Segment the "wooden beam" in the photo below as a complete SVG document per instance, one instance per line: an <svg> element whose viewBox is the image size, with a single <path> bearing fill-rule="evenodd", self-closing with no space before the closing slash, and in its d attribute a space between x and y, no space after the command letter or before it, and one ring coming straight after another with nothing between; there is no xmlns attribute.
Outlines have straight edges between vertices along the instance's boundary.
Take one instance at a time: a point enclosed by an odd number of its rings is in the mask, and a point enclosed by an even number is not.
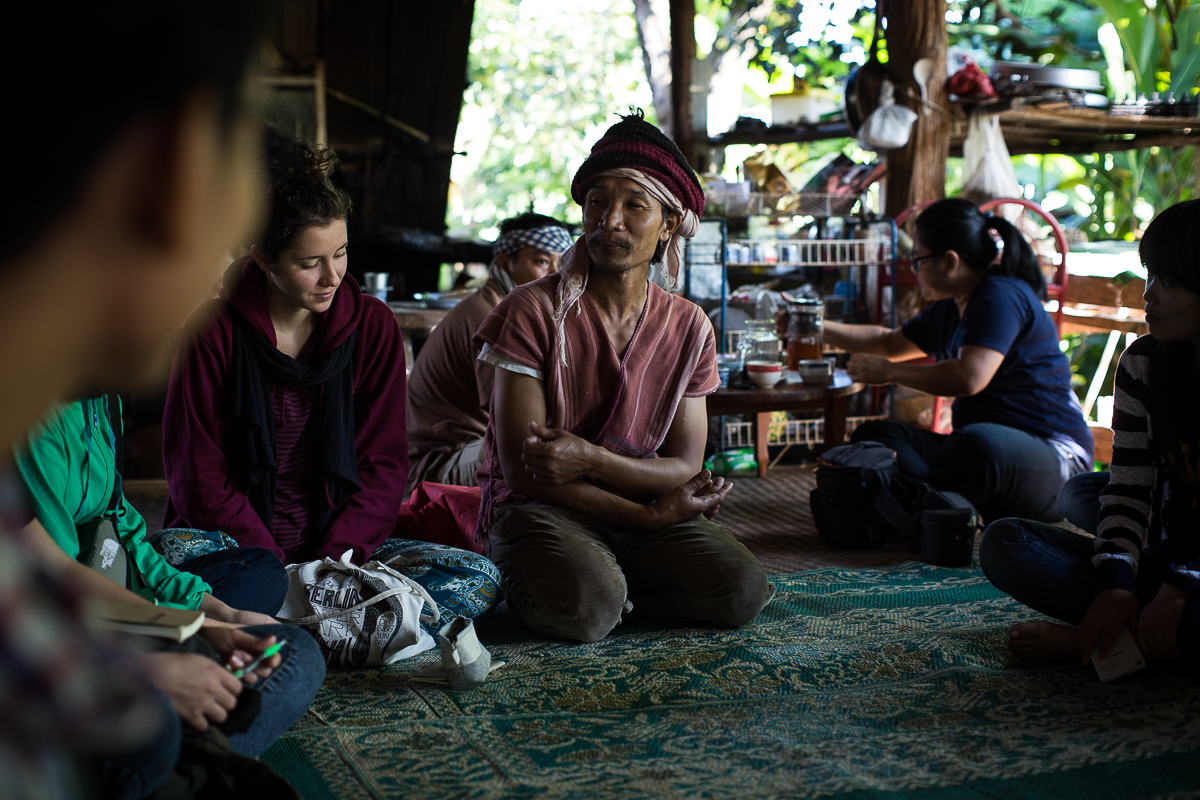
<svg viewBox="0 0 1200 800"><path fill-rule="evenodd" d="M1125 307L1139 309L1143 307L1142 296L1145 290L1145 280L1136 277L1123 287L1119 287L1106 277L1072 274L1069 279L1064 302L1070 304L1084 304L1114 308Z"/></svg>
<svg viewBox="0 0 1200 800"><path fill-rule="evenodd" d="M672 112L672 132L676 143L689 163L694 169L698 167L698 150L694 128L691 92L693 66L696 56L696 47L694 30L696 13L694 0L670 0L671 57L672 86L671 90Z"/></svg>
<svg viewBox="0 0 1200 800"><path fill-rule="evenodd" d="M1141 318L1094 312L1067 306L1064 309L1064 316L1062 330L1063 335L1080 332L1085 333L1092 333L1110 331L1118 331L1143 335L1148 332L1148 324Z"/></svg>
<svg viewBox="0 0 1200 800"><path fill-rule="evenodd" d="M855 134L844 121L790 126L774 126L755 130L731 131L709 140L713 146L723 146L735 144L774 144L808 142L840 138L854 138Z"/></svg>
<svg viewBox="0 0 1200 800"><path fill-rule="evenodd" d="M947 33L945 17L946 0L887 0L876 5L883 7L887 25L885 35L889 60L887 64L888 74L896 89L896 103L910 106L921 114L914 124L907 147L886 151L889 172L885 213L893 217L915 203L944 197L946 162L949 150L952 124L948 116L933 109L921 107L919 90L912 73L913 65L922 58L933 59L933 77L929 89L929 100L936 106L947 107L946 70Z"/></svg>

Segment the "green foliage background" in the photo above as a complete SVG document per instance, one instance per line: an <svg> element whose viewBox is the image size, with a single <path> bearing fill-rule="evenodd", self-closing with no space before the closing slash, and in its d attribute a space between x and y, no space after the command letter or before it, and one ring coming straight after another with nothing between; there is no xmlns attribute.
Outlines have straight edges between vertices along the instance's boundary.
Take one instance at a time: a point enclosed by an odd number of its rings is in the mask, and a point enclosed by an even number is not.
<svg viewBox="0 0 1200 800"><path fill-rule="evenodd" d="M569 198L569 179L603 130L631 106L643 107L651 121L655 120L633 14L633 0L477 0L467 90L457 139L452 192L448 223L453 233L490 236L498 219L529 209L578 221L578 211ZM949 0L947 18L951 44L996 60L1034 60L1061 66L1099 68L1109 80L1097 31L1107 22L1115 25L1136 91L1192 95L1200 70L1200 4L1185 0ZM786 65L812 82L833 88L869 46L875 25L873 0L697 0L697 14L714 38L701 55L713 64L730 49L746 52L750 66L773 77ZM1080 156L1015 157L1019 181L1036 187L1035 199L1073 209L1089 239L1136 239L1157 210L1198 195L1194 148L1161 148ZM850 39L813 38L801 19L805 5L849 6ZM836 149L854 151L852 141L784 147L777 156L793 170ZM961 166L952 159L947 190L962 184Z"/></svg>
<svg viewBox="0 0 1200 800"><path fill-rule="evenodd" d="M469 80L455 148L459 152L452 169L453 188L447 223L453 233L494 237L497 221L530 209L577 223L580 214L569 196L570 179L602 132L632 106L644 108L649 121L655 121L650 92L638 42L632 0L575 0L559 3L526 4L525 14L515 0L476 0L469 60Z"/></svg>

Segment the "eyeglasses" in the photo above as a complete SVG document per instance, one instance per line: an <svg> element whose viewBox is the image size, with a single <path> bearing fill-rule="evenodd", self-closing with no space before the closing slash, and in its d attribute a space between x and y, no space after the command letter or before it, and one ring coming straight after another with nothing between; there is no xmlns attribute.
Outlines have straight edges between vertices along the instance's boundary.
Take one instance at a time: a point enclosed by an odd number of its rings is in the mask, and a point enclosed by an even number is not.
<svg viewBox="0 0 1200 800"><path fill-rule="evenodd" d="M934 254L930 253L917 257L913 257L911 260L911 264L915 267L919 266L919 263L924 259L940 257L945 254Z"/></svg>

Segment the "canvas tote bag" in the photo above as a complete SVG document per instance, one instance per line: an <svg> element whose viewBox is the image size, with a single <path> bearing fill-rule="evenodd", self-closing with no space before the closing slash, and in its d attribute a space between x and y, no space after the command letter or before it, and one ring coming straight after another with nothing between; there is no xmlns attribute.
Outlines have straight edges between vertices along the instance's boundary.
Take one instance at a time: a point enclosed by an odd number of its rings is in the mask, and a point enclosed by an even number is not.
<svg viewBox="0 0 1200 800"><path fill-rule="evenodd" d="M282 621L303 626L313 633L330 667L354 668L384 666L435 647L434 639L419 625L426 605L431 613L423 618L431 624L438 621L440 615L435 603L422 586L378 561L371 561L359 567L350 562L354 551L348 549L338 561L327 559L286 566L290 587L278 617Z"/></svg>

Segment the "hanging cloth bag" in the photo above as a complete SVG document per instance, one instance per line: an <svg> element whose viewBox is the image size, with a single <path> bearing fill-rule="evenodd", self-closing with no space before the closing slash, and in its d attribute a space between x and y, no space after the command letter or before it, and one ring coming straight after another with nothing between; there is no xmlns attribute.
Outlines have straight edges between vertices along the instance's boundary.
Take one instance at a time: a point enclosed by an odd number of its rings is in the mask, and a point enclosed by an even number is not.
<svg viewBox="0 0 1200 800"><path fill-rule="evenodd" d="M359 668L387 665L433 648L435 641L420 625L423 610L427 605L431 613L423 618L431 624L440 620L437 606L422 586L378 561L371 561L359 567L350 562L354 551L348 549L337 562L330 559L288 565L289 589L278 618L282 621L303 626L312 633L330 667Z"/></svg>
<svg viewBox="0 0 1200 800"><path fill-rule="evenodd" d="M853 67L847 77L842 102L842 110L847 123L856 136L871 113L878 105L881 86L887 75L887 68L878 57L879 46L884 34L883 23L886 14L884 0L876 0L874 33L866 62L860 66Z"/></svg>
<svg viewBox="0 0 1200 800"><path fill-rule="evenodd" d="M896 149L907 145L913 124L918 117L917 113L908 107L895 104L894 86L890 80L885 79L881 86L878 106L863 123L858 138L863 147L876 150Z"/></svg>

